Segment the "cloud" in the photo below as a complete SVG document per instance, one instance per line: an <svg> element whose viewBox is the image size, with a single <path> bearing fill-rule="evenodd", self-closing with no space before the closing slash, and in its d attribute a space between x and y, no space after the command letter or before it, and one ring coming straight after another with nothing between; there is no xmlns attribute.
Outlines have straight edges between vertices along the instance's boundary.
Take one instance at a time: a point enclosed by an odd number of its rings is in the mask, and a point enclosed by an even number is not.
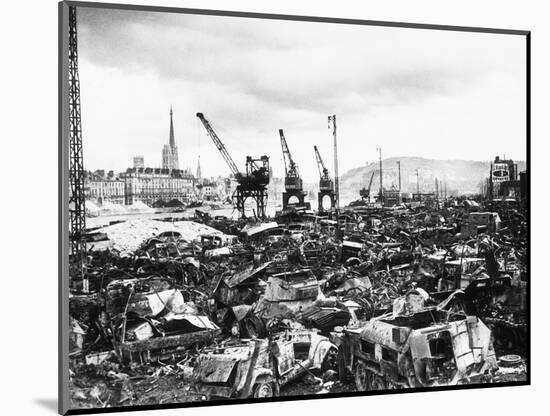
<svg viewBox="0 0 550 416"><path fill-rule="evenodd" d="M525 94L524 41L517 36L304 22L78 8L83 108L87 131L89 165L97 167L106 164L124 166L134 153L144 153L155 163L160 163L160 149L167 135L167 107L174 103L177 136L181 154L189 166L194 166L201 142L202 162L204 171L224 173L223 163L196 120L195 113L200 110L218 127L235 159L242 158L252 150L270 154L277 169L282 169L277 129L284 127L291 149L302 161L301 172L313 181L317 170L312 160L312 145L319 144L329 160L332 150L326 124L326 114L338 113L340 121L343 166L355 167L373 158L377 144L383 145L386 153L440 156L449 160L465 150L447 145L458 141L475 150L469 159L483 159L503 148L509 154L522 152L517 158L525 158L523 147L525 118L522 110ZM107 157L101 150L108 142L112 150ZM365 148L360 152L350 144L358 141Z"/></svg>

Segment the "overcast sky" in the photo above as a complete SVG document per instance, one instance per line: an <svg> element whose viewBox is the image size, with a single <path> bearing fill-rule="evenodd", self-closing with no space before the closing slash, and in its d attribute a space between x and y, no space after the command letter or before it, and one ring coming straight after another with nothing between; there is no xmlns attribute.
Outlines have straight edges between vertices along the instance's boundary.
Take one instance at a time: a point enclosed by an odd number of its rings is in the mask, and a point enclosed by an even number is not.
<svg viewBox="0 0 550 416"><path fill-rule="evenodd" d="M180 166L195 171L200 152L203 176L227 175L229 170L195 114L200 111L211 121L239 168L244 168L245 155L269 155L276 176L284 176L278 129L283 129L291 151L306 181L313 182L318 176L313 149L315 143L332 172L332 138L326 122L329 114L337 114L340 173L377 159L376 147L381 145L384 157L415 156L443 159L489 160L498 154L525 161L525 37L518 36L243 18L126 11L78 7L79 60L85 164L87 169L124 170L131 165L133 155L143 155L147 166L160 167L162 146L168 142L170 104L174 111L175 136L179 148Z"/></svg>

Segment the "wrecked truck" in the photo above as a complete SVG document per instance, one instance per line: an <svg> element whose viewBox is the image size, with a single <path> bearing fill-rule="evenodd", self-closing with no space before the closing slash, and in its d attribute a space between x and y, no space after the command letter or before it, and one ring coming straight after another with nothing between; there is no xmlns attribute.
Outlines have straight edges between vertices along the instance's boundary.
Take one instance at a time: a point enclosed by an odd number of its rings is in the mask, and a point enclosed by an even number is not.
<svg viewBox="0 0 550 416"><path fill-rule="evenodd" d="M317 373L321 374L328 370L332 370L337 365L337 347L329 341L327 337L322 336L311 330L293 330L282 332L268 339L262 339L240 340L238 344L225 346L204 350L199 356L193 371L194 387L197 392L211 398L265 398L277 396L281 387L307 373Z"/></svg>
<svg viewBox="0 0 550 416"><path fill-rule="evenodd" d="M162 278L148 278L146 279L129 279L112 281L106 287L104 295L106 317L110 317L109 331L112 337L112 343L121 362L125 364L138 363L143 364L165 359L175 359L186 355L188 348L210 344L220 335L221 329L199 310L193 302L185 302L183 294L180 290L171 287L170 279Z"/></svg>
<svg viewBox="0 0 550 416"><path fill-rule="evenodd" d="M361 391L401 388L429 387L483 382L490 378L490 373L498 369L495 353L491 338L491 331L478 317L452 313L433 307L428 308L405 316L395 316L391 313L372 319L362 326L332 333L330 338L339 348L339 370L341 378L353 375L357 389Z"/></svg>

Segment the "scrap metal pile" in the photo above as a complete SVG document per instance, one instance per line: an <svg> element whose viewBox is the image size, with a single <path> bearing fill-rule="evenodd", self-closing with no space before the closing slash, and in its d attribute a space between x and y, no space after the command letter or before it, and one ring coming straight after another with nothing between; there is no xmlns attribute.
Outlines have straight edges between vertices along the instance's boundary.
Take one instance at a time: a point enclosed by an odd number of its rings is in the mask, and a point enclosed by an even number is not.
<svg viewBox="0 0 550 416"><path fill-rule="evenodd" d="M369 210L358 207L322 217L306 211L287 213L262 224L200 215L194 221L212 227L212 232L185 238L175 228L145 240L136 250L121 252L111 248L89 252L89 293L75 290L70 297L71 333L71 399L74 407L116 406L217 399L257 397L504 381L525 376L523 361L526 349L526 305L527 247L525 214L520 210L495 206L488 211L452 200L446 206Z"/></svg>

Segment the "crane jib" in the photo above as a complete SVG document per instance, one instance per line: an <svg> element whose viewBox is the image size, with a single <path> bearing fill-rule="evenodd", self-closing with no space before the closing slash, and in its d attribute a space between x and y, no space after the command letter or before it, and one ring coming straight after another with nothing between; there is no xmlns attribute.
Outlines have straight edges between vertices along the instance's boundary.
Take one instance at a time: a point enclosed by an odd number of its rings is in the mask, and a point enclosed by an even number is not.
<svg viewBox="0 0 550 416"><path fill-rule="evenodd" d="M212 127L209 121L204 117L203 113L198 112L196 115L202 123L205 128L207 132L222 155L222 156L226 162L235 178L239 178L243 176L239 171L235 163L231 157L225 146Z"/></svg>

